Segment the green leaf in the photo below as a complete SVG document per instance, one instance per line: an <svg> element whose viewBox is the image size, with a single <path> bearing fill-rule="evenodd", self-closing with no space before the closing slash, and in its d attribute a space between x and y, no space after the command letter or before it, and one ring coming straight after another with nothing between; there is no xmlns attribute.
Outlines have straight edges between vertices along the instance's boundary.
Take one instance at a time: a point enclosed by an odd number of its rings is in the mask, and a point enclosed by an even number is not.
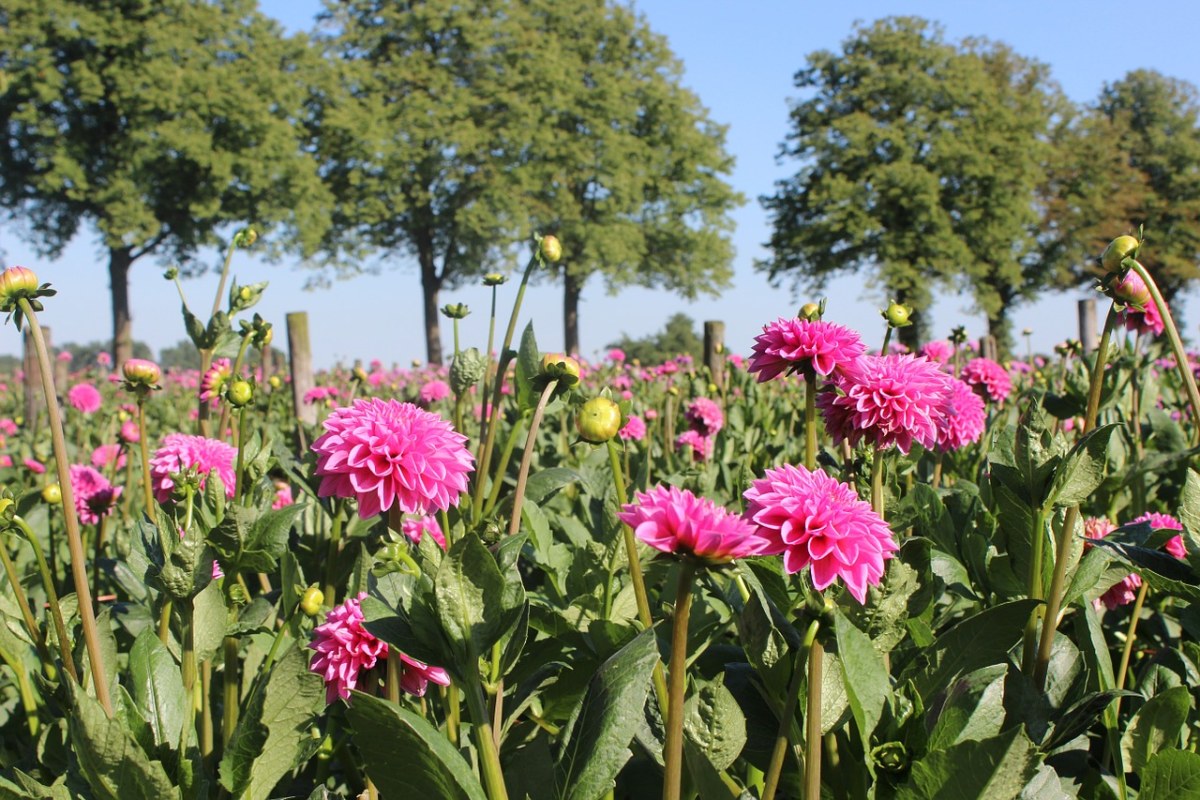
<svg viewBox="0 0 1200 800"><path fill-rule="evenodd" d="M538 504L542 503L550 494L572 483L578 482L583 480L582 476L574 470L561 467L554 467L540 470L530 475L527 482L525 495L526 501Z"/></svg>
<svg viewBox="0 0 1200 800"><path fill-rule="evenodd" d="M1052 731L1040 748L1045 752L1049 752L1056 748L1069 742L1089 729L1097 719L1112 705L1112 701L1120 697L1141 697L1137 693L1123 690L1109 690L1087 695L1056 717Z"/></svg>
<svg viewBox="0 0 1200 800"><path fill-rule="evenodd" d="M1200 577L1188 565L1166 552L1128 544L1117 540L1111 536L1103 539L1090 540L1093 545L1103 547L1114 556L1115 560L1124 563L1139 574L1151 587L1193 602L1200 602Z"/></svg>
<svg viewBox="0 0 1200 800"><path fill-rule="evenodd" d="M217 583L211 583L192 600L193 606L194 644L197 663L208 662L222 645L228 621L228 611L223 594Z"/></svg>
<svg viewBox="0 0 1200 800"><path fill-rule="evenodd" d="M589 683L587 691L564 727L556 772L560 798L564 800L597 800L611 788L616 777L631 755L629 745L642 721L652 671L659 658L654 630L646 630L601 665Z"/></svg>
<svg viewBox="0 0 1200 800"><path fill-rule="evenodd" d="M719 678L703 684L685 702L684 733L697 749L718 771L728 769L740 755L747 739L746 720L736 700Z"/></svg>
<svg viewBox="0 0 1200 800"><path fill-rule="evenodd" d="M921 696L927 699L935 692L947 687L955 675L971 672L982 667L1006 662L1009 651L1021 637L1030 614L1038 604L1037 600L1023 599L992 607L962 621L937 637L933 646L920 654L905 671L904 677L912 677Z"/></svg>
<svg viewBox="0 0 1200 800"><path fill-rule="evenodd" d="M896 793L897 800L973 800L980 797L989 800L1017 800L1037 772L1040 760L1032 741L1026 736L1022 728L1017 727L1004 734L984 740L965 740L947 749L934 751L912 765L909 782Z"/></svg>
<svg viewBox="0 0 1200 800"><path fill-rule="evenodd" d="M325 689L322 679L308 669L307 650L293 645L275 664L266 680L261 680L248 700L219 766L221 785L234 796L246 800L266 800L282 777L309 758L319 743L310 737L309 730L325 707Z"/></svg>
<svg viewBox="0 0 1200 800"><path fill-rule="evenodd" d="M847 697L864 746L864 752L870 752L872 735L883 714L884 708L892 700L889 674L883 659L873 645L871 640L841 613L836 613L834 624L838 651ZM873 764L868 761L867 768L873 772Z"/></svg>
<svg viewBox="0 0 1200 800"><path fill-rule="evenodd" d="M1169 749L1152 756L1141 775L1141 788L1138 794L1138 800L1200 800L1200 755L1191 752L1174 749Z"/></svg>
<svg viewBox="0 0 1200 800"><path fill-rule="evenodd" d="M504 579L494 558L476 534L469 534L453 544L439 567L435 580L435 595L438 616L446 639L459 652L455 663L465 669L475 669L474 660L485 653L519 623L524 605L524 590L517 591Z"/></svg>
<svg viewBox="0 0 1200 800"><path fill-rule="evenodd" d="M186 699L180 671L174 659L152 630L146 630L136 640L129 654L129 678L132 698L152 729L156 746L177 749L185 717Z"/></svg>
<svg viewBox="0 0 1200 800"><path fill-rule="evenodd" d="M530 321L523 331L517 356L514 379L518 408L522 411L531 411L536 406L537 400L535 382L541 371L541 355L536 342L532 321Z"/></svg>
<svg viewBox="0 0 1200 800"><path fill-rule="evenodd" d="M368 774L379 789L383 798L436 798L448 800L486 800L486 796L470 765L449 742L444 735L421 716L405 708L356 691L346 713L354 730L354 741L366 764Z"/></svg>
<svg viewBox="0 0 1200 800"><path fill-rule="evenodd" d="M73 685L74 705L69 722L70 741L81 771L96 797L102 800L157 800L179 797L179 791L169 777L162 763L151 759L137 743L119 713L110 719L97 701Z"/></svg>
<svg viewBox="0 0 1200 800"><path fill-rule="evenodd" d="M1181 494L1178 512L1178 518L1185 528L1183 535L1187 552L1186 558L1193 571L1200 572L1200 475L1194 469L1188 469L1185 484Z"/></svg>
<svg viewBox="0 0 1200 800"><path fill-rule="evenodd" d="M1089 499L1104 479L1107 463L1107 449L1112 435L1123 423L1112 423L1096 427L1075 444L1055 471L1054 481L1047 498L1047 507L1052 505L1066 507L1078 505Z"/></svg>
<svg viewBox="0 0 1200 800"><path fill-rule="evenodd" d="M945 750L965 740L981 740L996 736L1000 733L1005 721L1004 695L1007 666L998 664L983 668L962 676L951 684L940 707L930 708L931 717L936 712L936 720L929 735L928 746L929 750Z"/></svg>
<svg viewBox="0 0 1200 800"><path fill-rule="evenodd" d="M287 550L289 534L293 525L304 508L303 504L292 504L279 509L260 511L256 508L230 506L223 521L211 530L208 538L215 550L223 570L231 574L242 572L275 572L277 561Z"/></svg>
<svg viewBox="0 0 1200 800"><path fill-rule="evenodd" d="M1190 693L1186 686L1176 686L1152 697L1139 709L1130 722L1121 740L1121 747L1127 770L1137 773L1141 771L1155 754L1162 750L1179 747L1182 731L1192 705Z"/></svg>

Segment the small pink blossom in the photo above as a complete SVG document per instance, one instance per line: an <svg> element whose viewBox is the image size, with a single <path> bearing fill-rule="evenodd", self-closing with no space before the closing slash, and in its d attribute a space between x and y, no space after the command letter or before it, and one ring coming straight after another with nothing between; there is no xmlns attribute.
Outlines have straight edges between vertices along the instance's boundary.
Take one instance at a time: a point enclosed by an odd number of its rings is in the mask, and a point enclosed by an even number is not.
<svg viewBox="0 0 1200 800"><path fill-rule="evenodd" d="M949 389L935 416L935 423L937 427L936 440L936 448L943 452L953 451L979 440L983 432L986 421L986 410L983 400L963 381L952 377L948 379Z"/></svg>
<svg viewBox="0 0 1200 800"><path fill-rule="evenodd" d="M1012 381L1007 371L1000 365L994 361L981 357L970 360L963 368L961 374L961 379L970 386L986 400L998 404L1003 403L1012 391Z"/></svg>
<svg viewBox="0 0 1200 800"><path fill-rule="evenodd" d="M646 434L646 427L642 418L636 415L630 415L627 419L624 426L618 431L618 436L623 440L627 441L631 440L635 441L639 441L643 440Z"/></svg>
<svg viewBox="0 0 1200 800"><path fill-rule="evenodd" d="M451 388L447 382L437 379L429 381L422 385L419 392L419 396L422 402L426 404L431 404L447 398L451 395Z"/></svg>
<svg viewBox="0 0 1200 800"><path fill-rule="evenodd" d="M447 545L443 532L436 518L432 515L422 515L420 516L408 516L402 522L402 533L415 544L419 544L425 534L430 535L444 551Z"/></svg>
<svg viewBox="0 0 1200 800"><path fill-rule="evenodd" d="M224 485L227 497L232 498L236 485L233 464L237 452L235 448L225 442L196 435L174 433L165 437L162 444L150 459L152 482L155 498L160 504L168 501L176 484L174 478L182 473L194 468L200 477L200 487L204 488L208 474L215 471Z"/></svg>
<svg viewBox="0 0 1200 800"><path fill-rule="evenodd" d="M116 444L103 444L94 449L91 455L91 459L92 465L98 469L102 469L108 466L115 460L118 469L124 468L126 462L126 458L120 445Z"/></svg>
<svg viewBox="0 0 1200 800"><path fill-rule="evenodd" d="M29 470L35 474L44 474L46 471L46 466L35 459L31 458L24 458L23 463Z"/></svg>
<svg viewBox="0 0 1200 800"><path fill-rule="evenodd" d="M1182 524L1173 516L1166 514L1154 512L1148 512L1132 520L1129 524L1148 523L1154 530L1183 530ZM1186 558L1187 553L1182 536L1175 536L1164 543L1163 548L1173 556L1179 559Z"/></svg>
<svg viewBox="0 0 1200 800"><path fill-rule="evenodd" d="M122 487L113 487L103 475L93 468L84 465L74 464L69 467L70 480L76 511L80 521L86 524L98 524L101 518L110 515L122 491Z"/></svg>
<svg viewBox="0 0 1200 800"><path fill-rule="evenodd" d="M704 397L699 397L692 400L685 412L685 419L692 430L705 437L713 437L724 427L724 417L720 407L715 401Z"/></svg>
<svg viewBox="0 0 1200 800"><path fill-rule="evenodd" d="M274 482L275 492L275 496L272 503L272 509L275 510L294 504L294 499L291 487L286 481L278 480Z"/></svg>
<svg viewBox="0 0 1200 800"><path fill-rule="evenodd" d="M685 447L691 447L693 460L698 462L708 460L712 456L715 444L713 438L706 436L695 430L688 430L677 436L675 444L677 452L683 451Z"/></svg>
<svg viewBox="0 0 1200 800"><path fill-rule="evenodd" d="M98 389L90 383L80 383L71 387L67 394L68 401L76 410L89 415L100 410L102 403L102 396Z"/></svg>
<svg viewBox="0 0 1200 800"><path fill-rule="evenodd" d="M919 351L921 355L938 364L945 364L953 358L954 350L953 344L945 340L933 340L924 344Z"/></svg>

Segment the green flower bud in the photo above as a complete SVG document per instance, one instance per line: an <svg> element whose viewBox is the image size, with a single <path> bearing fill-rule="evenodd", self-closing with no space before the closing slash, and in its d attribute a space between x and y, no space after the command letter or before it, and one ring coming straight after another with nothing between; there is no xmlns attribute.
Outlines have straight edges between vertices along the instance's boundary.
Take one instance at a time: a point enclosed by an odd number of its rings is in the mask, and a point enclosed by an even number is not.
<svg viewBox="0 0 1200 800"><path fill-rule="evenodd" d="M309 617L314 617L318 615L322 608L324 603L324 594L317 586L310 586L305 591L300 602L300 608L303 613Z"/></svg>
<svg viewBox="0 0 1200 800"><path fill-rule="evenodd" d="M617 435L622 423L621 413L617 403L606 397L598 396L587 401L581 408L576 419L577 428L583 440L595 444L605 443Z"/></svg>
<svg viewBox="0 0 1200 800"><path fill-rule="evenodd" d="M122 367L123 374L128 387L134 389L141 387L152 389L156 389L161 378L161 368L154 362L144 359L131 358L125 361Z"/></svg>
<svg viewBox="0 0 1200 800"><path fill-rule="evenodd" d="M35 296L38 288L38 280L36 274L30 269L20 266L12 266L0 273L0 302L6 303L13 302L21 298L31 298Z"/></svg>
<svg viewBox="0 0 1200 800"><path fill-rule="evenodd" d="M441 312L447 317L451 319L462 319L469 315L469 309L465 304L448 304L442 307Z"/></svg>
<svg viewBox="0 0 1200 800"><path fill-rule="evenodd" d="M226 391L226 397L231 404L236 408L242 408L249 404L253 399L253 386L249 381L243 380L238 380L230 383Z"/></svg>
<svg viewBox="0 0 1200 800"><path fill-rule="evenodd" d="M451 390L457 395L465 394L482 379L487 366L487 362L477 348L472 347L460 352L453 358L449 374Z"/></svg>
<svg viewBox="0 0 1200 800"><path fill-rule="evenodd" d="M563 251L561 243L558 238L552 235L545 235L540 242L540 251L544 259L549 263L557 263L561 260Z"/></svg>
<svg viewBox="0 0 1200 800"><path fill-rule="evenodd" d="M576 359L560 353L548 353L543 356L542 363L542 375L559 380L561 384L568 387L573 386L579 382L581 371L580 365Z"/></svg>
<svg viewBox="0 0 1200 800"><path fill-rule="evenodd" d="M1120 270L1123 260L1127 257L1136 257L1140 244L1136 238L1130 235L1122 235L1112 240L1103 252L1101 259L1102 265L1107 272L1115 272Z"/></svg>
<svg viewBox="0 0 1200 800"><path fill-rule="evenodd" d="M803 305L799 310L798 316L801 320L808 321L820 321L823 311L821 304L809 302Z"/></svg>
<svg viewBox="0 0 1200 800"><path fill-rule="evenodd" d="M501 285L508 280L508 276L501 273L489 273L484 276L483 280L484 286L492 287Z"/></svg>
<svg viewBox="0 0 1200 800"><path fill-rule="evenodd" d="M232 316L242 311L249 309L259 302L268 285L266 281L239 287L236 282L231 286L229 296L229 315Z"/></svg>
<svg viewBox="0 0 1200 800"><path fill-rule="evenodd" d="M881 313L884 318L890 327L895 328L905 327L912 324L910 317L913 311L913 307L904 305L893 300Z"/></svg>
<svg viewBox="0 0 1200 800"><path fill-rule="evenodd" d="M234 235L233 242L236 248L249 248L256 242L258 235L256 231L253 227L247 227L240 230Z"/></svg>
<svg viewBox="0 0 1200 800"><path fill-rule="evenodd" d="M41 491L41 496L43 501L51 505L57 505L62 503L62 494L60 485L56 483L45 486Z"/></svg>

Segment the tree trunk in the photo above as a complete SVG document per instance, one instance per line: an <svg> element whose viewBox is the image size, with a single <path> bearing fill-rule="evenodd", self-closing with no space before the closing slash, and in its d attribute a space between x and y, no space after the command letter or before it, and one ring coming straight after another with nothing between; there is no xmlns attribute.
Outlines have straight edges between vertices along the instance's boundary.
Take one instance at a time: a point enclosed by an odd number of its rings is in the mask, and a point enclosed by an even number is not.
<svg viewBox="0 0 1200 800"><path fill-rule="evenodd" d="M420 264L424 305L424 313L427 347L427 363L440 366L443 362L438 302L442 279L437 273L432 248L419 245L418 259Z"/></svg>
<svg viewBox="0 0 1200 800"><path fill-rule="evenodd" d="M995 340L998 354L1002 360L1011 354L1013 345L1012 324L1006 312L1007 304L995 316L988 319L988 332Z"/></svg>
<svg viewBox="0 0 1200 800"><path fill-rule="evenodd" d="M133 356L133 343L128 291L128 280L129 270L133 261L130 248L109 248L109 263L113 332L112 352L114 367L119 371L122 364Z"/></svg>
<svg viewBox="0 0 1200 800"><path fill-rule="evenodd" d="M563 311L564 333L564 353L568 355L576 355L580 352L578 325L578 309L584 281L567 270L564 274L564 302Z"/></svg>

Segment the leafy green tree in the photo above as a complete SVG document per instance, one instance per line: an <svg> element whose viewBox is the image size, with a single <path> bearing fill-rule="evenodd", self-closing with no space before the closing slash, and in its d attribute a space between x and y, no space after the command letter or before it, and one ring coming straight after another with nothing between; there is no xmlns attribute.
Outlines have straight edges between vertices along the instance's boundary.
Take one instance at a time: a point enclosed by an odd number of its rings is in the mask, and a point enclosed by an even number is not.
<svg viewBox="0 0 1200 800"><path fill-rule="evenodd" d="M1044 140L1061 101L1043 65L1018 57L1005 46L970 40L959 46L944 41L940 28L916 17L897 17L858 27L839 53L823 51L812 54L794 81L806 98L792 106L790 131L781 154L802 164L796 174L778 183L775 194L762 199L772 218L771 258L760 265L775 283L788 275L797 287L818 291L835 275L871 270L871 282L890 298L916 307L913 326L901 330L901 339L911 346L924 337L923 309L929 306L935 287L967 284L995 333L1005 334L1009 305L1034 291L1042 282L1034 263L1040 225L1035 206L1036 188L1043 183Z"/></svg>
<svg viewBox="0 0 1200 800"><path fill-rule="evenodd" d="M95 234L111 278L114 354L118 363L130 355L133 340L127 287L131 265L148 254L193 268L200 250L218 244L233 225L283 223L298 246L312 245L325 227L326 203L314 160L303 151L294 126L320 62L304 36L284 37L279 25L257 11L254 0L160 0L114 0L98 3L76 0L7 0L0 9L0 72L7 78L0 90L0 206L42 255L55 258L86 224Z"/></svg>
<svg viewBox="0 0 1200 800"><path fill-rule="evenodd" d="M681 85L681 68L665 40L629 7L611 2L563 3L544 0L528 3L539 36L555 45L534 50L543 63L533 72L534 88L522 93L535 103L541 121L533 131L529 184L538 202L533 213L536 228L557 234L564 243L564 257L556 272L563 284L564 350L579 353L579 302L587 279L600 275L610 293L629 285L669 288L691 299L701 292L713 293L729 283L733 250L726 234L733 227L728 213L744 199L725 182L734 162L724 149L724 128L713 123L695 95Z"/></svg>
<svg viewBox="0 0 1200 800"><path fill-rule="evenodd" d="M702 354L703 342L696 332L694 320L685 313L677 312L668 319L661 331L635 340L624 333L617 341L608 344L607 348L618 348L625 352L627 360L636 360L645 365L661 364L680 355L689 355L696 359L700 358Z"/></svg>

